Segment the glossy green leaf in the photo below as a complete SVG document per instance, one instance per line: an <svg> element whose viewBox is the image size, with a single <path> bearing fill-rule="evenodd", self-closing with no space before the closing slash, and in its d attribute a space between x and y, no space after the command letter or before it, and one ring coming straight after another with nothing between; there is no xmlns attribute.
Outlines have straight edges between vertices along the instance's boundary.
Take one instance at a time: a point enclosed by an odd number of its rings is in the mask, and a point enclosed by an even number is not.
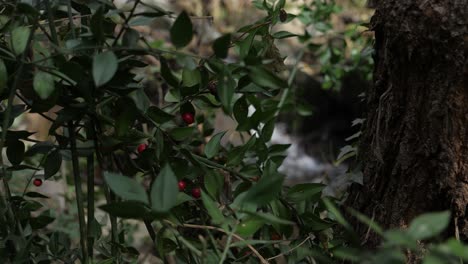
<svg viewBox="0 0 468 264"><path fill-rule="evenodd" d="M100 53L94 56L93 60L92 73L95 85L99 87L105 84L111 80L117 71L118 66L118 62L117 58L113 52L109 51L102 53Z"/></svg>
<svg viewBox="0 0 468 264"><path fill-rule="evenodd" d="M188 15L184 10L177 18L172 26L170 30L170 34L171 40L175 47L179 48L183 47L187 45L191 42L193 35L193 28L192 23L189 16Z"/></svg>
<svg viewBox="0 0 468 264"><path fill-rule="evenodd" d="M216 170L211 170L209 171L208 171L204 178L204 182L205 188L209 194L213 197L218 197L219 193L223 192L224 180L224 176Z"/></svg>
<svg viewBox="0 0 468 264"><path fill-rule="evenodd" d="M235 80L229 75L231 74L224 73L226 74L220 82L219 82L217 90L218 95L221 102L223 106L223 108L229 115L232 111L233 107L233 97L235 92L236 84Z"/></svg>
<svg viewBox="0 0 468 264"><path fill-rule="evenodd" d="M201 194L202 201L204 206L211 218L211 221L215 224L220 224L224 222L224 216L221 211L216 204L210 197L206 192L202 191L202 196Z"/></svg>
<svg viewBox="0 0 468 264"><path fill-rule="evenodd" d="M282 219L274 215L269 213L260 212L247 211L243 211L248 214L260 218L258 219L262 219L266 222L272 224L289 225L293 225L294 223L294 222L284 219Z"/></svg>
<svg viewBox="0 0 468 264"><path fill-rule="evenodd" d="M141 184L135 180L129 177L116 173L105 171L104 176L105 180L110 189L117 195L126 200L133 201L138 201L142 202L146 204L148 203L148 199L147 194L145 190Z"/></svg>
<svg viewBox="0 0 468 264"><path fill-rule="evenodd" d="M197 68L192 70L185 67L182 73L182 84L185 86L190 87L196 85L200 83L201 79L200 71Z"/></svg>
<svg viewBox="0 0 468 264"><path fill-rule="evenodd" d="M439 234L446 229L450 221L450 211L444 211L442 212L437 212L424 214L417 217L412 221L411 221L410 225L408 229L408 234L414 238L414 239L421 240L433 237Z"/></svg>
<svg viewBox="0 0 468 264"><path fill-rule="evenodd" d="M134 201L121 201L119 202L115 202L110 204L106 204L99 207L99 208L113 216L124 218L135 219L144 219L150 216L151 210L146 206L140 202Z"/></svg>
<svg viewBox="0 0 468 264"><path fill-rule="evenodd" d="M271 119L265 123L262 129L261 134L262 139L266 142L270 141L271 137L272 137L275 126L276 120L277 119L273 118Z"/></svg>
<svg viewBox="0 0 468 264"><path fill-rule="evenodd" d="M254 184L248 191L244 201L246 203L251 203L259 205L263 205L266 204L278 196L281 190L284 177L277 173L271 173L273 174L263 175L258 183Z"/></svg>
<svg viewBox="0 0 468 264"><path fill-rule="evenodd" d="M295 34L285 31L280 31L278 32L277 32L272 35L274 37L272 38L281 39L293 37L297 37L299 35Z"/></svg>
<svg viewBox="0 0 468 264"><path fill-rule="evenodd" d="M62 155L61 155L59 150L55 150L51 152L47 155L47 156L44 163L44 175L45 179L47 179L53 176L60 170L62 162Z"/></svg>
<svg viewBox="0 0 468 264"><path fill-rule="evenodd" d="M243 39L243 40L239 42L239 54L242 59L246 57L248 54L251 48L253 42L257 33L258 29L257 29L247 35L247 37Z"/></svg>
<svg viewBox="0 0 468 264"><path fill-rule="evenodd" d="M151 189L151 206L154 211L162 213L168 212L173 207L177 204L178 189L177 185L178 183L177 178L174 173L170 165L166 164L161 170L161 171L154 182Z"/></svg>
<svg viewBox="0 0 468 264"><path fill-rule="evenodd" d="M262 87L264 87L272 89L280 89L285 88L288 86L286 81L282 79L276 75L262 67L249 67L250 71L249 75L252 81L256 84Z"/></svg>
<svg viewBox="0 0 468 264"><path fill-rule="evenodd" d="M128 47L133 47L137 46L140 37L139 32L131 28L130 28L126 30L122 38L122 42L123 46Z"/></svg>
<svg viewBox="0 0 468 264"><path fill-rule="evenodd" d="M12 30L11 35L11 49L16 55L20 55L21 54L25 51L31 31L29 27L25 26L20 26L22 27L17 27Z"/></svg>
<svg viewBox="0 0 468 264"><path fill-rule="evenodd" d="M324 230L329 228L333 226L334 224L333 222L322 219L318 216L311 212L306 212L305 214L301 215L301 218L304 223L304 224L309 232L316 232Z"/></svg>
<svg viewBox="0 0 468 264"><path fill-rule="evenodd" d="M183 192L179 192L177 195L177 199L176 206L177 206L184 203L189 201L193 201L194 199L190 196Z"/></svg>
<svg viewBox="0 0 468 264"><path fill-rule="evenodd" d="M226 34L216 39L213 44L213 49L216 56L217 57L223 59L227 57L229 49L231 42L231 34Z"/></svg>
<svg viewBox="0 0 468 264"><path fill-rule="evenodd" d="M170 135L174 140L181 141L188 138L188 137L192 136L196 129L195 127L178 127L171 130Z"/></svg>
<svg viewBox="0 0 468 264"><path fill-rule="evenodd" d="M162 124L172 120L174 117L174 116L166 112L155 106L150 106L147 111L147 114L149 118L157 124Z"/></svg>
<svg viewBox="0 0 468 264"><path fill-rule="evenodd" d="M221 146L220 142L222 138L225 134L227 132L220 132L212 137L208 143L206 145L204 149L204 152L207 157L207 158L211 158L217 155Z"/></svg>
<svg viewBox="0 0 468 264"><path fill-rule="evenodd" d="M265 224L265 220L263 218L256 216L252 216L244 220L237 226L236 233L244 237L248 237L253 235L254 234Z"/></svg>
<svg viewBox="0 0 468 264"><path fill-rule="evenodd" d="M233 113L236 120L239 124L243 123L247 120L248 114L249 109L248 111L249 106L245 96L242 96L242 97L238 99L234 105L233 109Z"/></svg>
<svg viewBox="0 0 468 264"><path fill-rule="evenodd" d="M160 72L161 70L161 75L168 84L173 87L178 87L179 83L179 80L174 76L169 67L167 61L164 57L161 57L160 60L161 67Z"/></svg>
<svg viewBox="0 0 468 264"><path fill-rule="evenodd" d="M39 96L41 99L46 100L53 93L55 89L54 76L49 73L41 71L39 71L34 75L33 86L35 91Z"/></svg>

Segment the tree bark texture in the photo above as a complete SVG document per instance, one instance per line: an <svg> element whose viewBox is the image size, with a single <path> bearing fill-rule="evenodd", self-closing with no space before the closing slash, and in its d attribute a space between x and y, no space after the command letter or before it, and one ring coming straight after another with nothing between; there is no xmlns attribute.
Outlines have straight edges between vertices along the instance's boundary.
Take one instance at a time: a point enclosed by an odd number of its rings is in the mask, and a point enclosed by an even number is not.
<svg viewBox="0 0 468 264"><path fill-rule="evenodd" d="M363 167L363 186L353 186L347 201L348 205L369 216L386 228L405 228L413 218L420 214L433 211L451 210L453 219L445 236L457 236L466 242L468 238L468 21L468 0L378 0L376 12L371 21L371 28L375 33L375 53L374 84L367 92L367 115L358 155ZM380 240L374 233L366 237L367 226L356 224L356 228L369 247L376 247Z"/></svg>

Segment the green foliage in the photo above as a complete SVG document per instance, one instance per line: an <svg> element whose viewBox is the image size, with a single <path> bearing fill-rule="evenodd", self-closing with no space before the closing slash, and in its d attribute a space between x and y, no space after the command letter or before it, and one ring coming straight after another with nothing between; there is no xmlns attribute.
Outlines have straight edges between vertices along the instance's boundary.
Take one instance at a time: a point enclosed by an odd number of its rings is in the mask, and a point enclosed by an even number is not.
<svg viewBox="0 0 468 264"><path fill-rule="evenodd" d="M0 198L0 263L136 263L139 253L133 246L127 219L133 219L146 228L159 258L171 258L177 263L266 263L282 256L290 263L332 263L347 259L357 261L402 261L404 247L421 253L415 240L434 238L446 228L449 217L447 212L416 218L407 231L381 231L385 242L376 255L350 246L354 240L344 240L336 228L340 223L352 234L352 228L330 199L323 197L324 184L310 183L287 187L283 185L285 176L278 172L289 146L269 144L278 114L282 111L292 85L297 67L288 74L275 42L297 36L284 30L274 33L275 25L297 19L308 25L313 24L319 31L327 32L330 27L328 20L337 9L337 5L322 1L314 1L315 8L304 6L298 15L288 14L286 1L252 1L265 14L257 21L216 39L212 45L213 55L201 57L188 47L196 36L190 15L183 10L168 29L172 46L154 43L131 26L148 24L157 17L174 18L173 13L137 0L130 10L124 11L105 1L44 1L34 7L25 2L8 4L0 17L0 94L4 103L0 117L2 124L0 149L6 148L7 161L0 158L1 178L7 191ZM46 196L32 190L35 178L47 185L53 181L69 182L70 192L63 196L68 207L62 211L49 210ZM29 131L18 131L14 121L30 113L36 113L52 122L48 141L37 141ZM443 256L447 259L466 258L466 246L450 239L447 243L432 244L425 263L433 263ZM226 132L215 133L213 117L220 110L238 123L234 134L244 139L242 144L221 143ZM341 52L325 44L320 52L326 80L339 81L343 69L331 67ZM157 99L146 89L153 76L159 89ZM21 191L9 192L9 182L20 182ZM194 122L183 122L182 114L193 114ZM308 32L299 38L310 47ZM301 115L309 115L312 109L302 106ZM344 148L342 158L356 150ZM363 215L360 219L381 230ZM255 112L249 116L249 106L254 106ZM97 211L107 216L100 220ZM136 11L144 5L145 12ZM50 111L57 115L45 115Z"/></svg>

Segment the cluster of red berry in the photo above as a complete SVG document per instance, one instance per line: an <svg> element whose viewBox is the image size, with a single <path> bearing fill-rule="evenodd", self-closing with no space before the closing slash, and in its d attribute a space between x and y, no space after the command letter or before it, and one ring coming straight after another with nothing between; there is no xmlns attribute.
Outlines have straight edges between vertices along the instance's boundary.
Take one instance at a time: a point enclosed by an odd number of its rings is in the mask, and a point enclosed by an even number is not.
<svg viewBox="0 0 468 264"><path fill-rule="evenodd" d="M191 189L191 194L193 198L197 199L201 197L201 191L200 187L195 187ZM178 185L179 191L184 192L187 186L187 185L186 181L182 180L181 179L178 183Z"/></svg>

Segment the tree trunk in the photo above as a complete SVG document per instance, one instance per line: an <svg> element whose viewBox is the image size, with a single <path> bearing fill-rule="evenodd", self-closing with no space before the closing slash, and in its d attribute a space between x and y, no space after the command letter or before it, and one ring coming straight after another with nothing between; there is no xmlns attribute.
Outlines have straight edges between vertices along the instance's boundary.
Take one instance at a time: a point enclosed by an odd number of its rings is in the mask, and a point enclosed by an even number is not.
<svg viewBox="0 0 468 264"><path fill-rule="evenodd" d="M374 86L367 91L367 116L359 150L359 158L363 165L364 186L353 186L347 204L369 216L386 228L405 228L414 217L425 212L451 210L453 219L446 236L457 236L466 242L468 238L468 59L468 0L378 0L376 12L371 22L372 29L375 33L375 53ZM380 241L374 233L366 238L367 247L376 247ZM358 232L364 238L368 227L361 225L356 225Z"/></svg>

